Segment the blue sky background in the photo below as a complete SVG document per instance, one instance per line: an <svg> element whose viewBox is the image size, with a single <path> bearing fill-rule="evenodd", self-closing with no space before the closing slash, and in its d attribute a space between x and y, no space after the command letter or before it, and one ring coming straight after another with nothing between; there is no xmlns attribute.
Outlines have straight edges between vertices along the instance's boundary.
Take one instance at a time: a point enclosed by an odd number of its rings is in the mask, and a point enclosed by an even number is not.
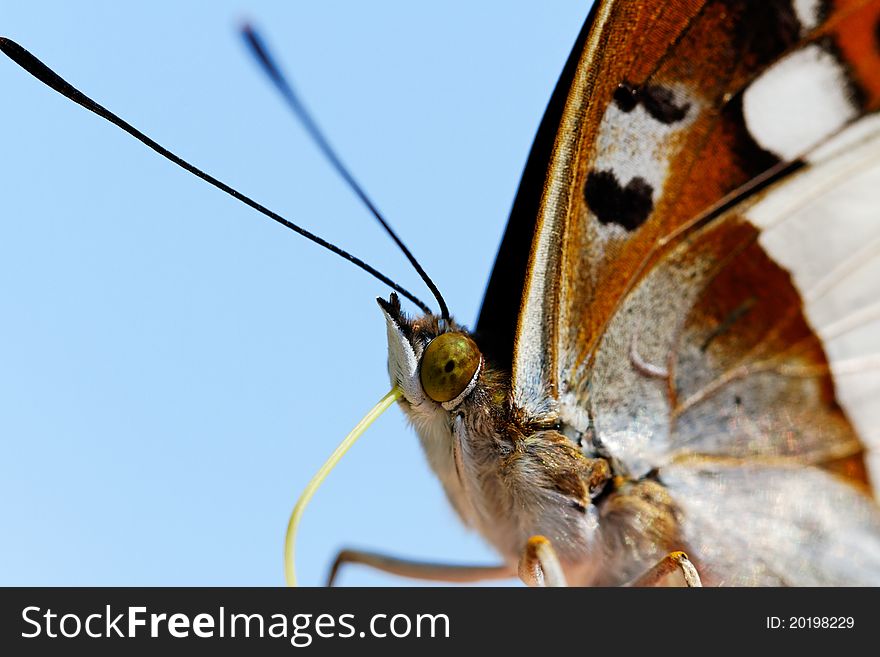
<svg viewBox="0 0 880 657"><path fill-rule="evenodd" d="M388 388L384 321L373 299L389 292L382 284L172 166L105 122L51 92L4 58L0 63L0 231L0 585L282 585L282 541L289 512L302 487L339 441ZM430 302L430 295L350 192L317 153L240 46L234 27L243 16L253 18L265 34L338 150L441 288L458 320L473 324L528 149L558 74L587 12L589 2L240 2L4 2L0 7L0 32L19 41L86 93L186 158L279 212L359 255ZM493 562L493 552L455 519L398 408L380 419L331 476L307 510L299 542L298 570L303 584L320 584L334 553L344 545L381 549L402 555L460 562ZM408 584L402 580L353 568L342 574L341 585Z"/></svg>

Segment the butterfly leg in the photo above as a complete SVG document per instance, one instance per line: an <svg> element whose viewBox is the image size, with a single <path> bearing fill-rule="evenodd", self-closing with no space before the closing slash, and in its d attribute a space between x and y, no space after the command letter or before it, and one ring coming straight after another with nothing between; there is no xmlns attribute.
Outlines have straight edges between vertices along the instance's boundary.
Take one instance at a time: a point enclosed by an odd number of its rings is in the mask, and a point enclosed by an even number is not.
<svg viewBox="0 0 880 657"><path fill-rule="evenodd" d="M343 564L361 564L383 572L409 578L455 583L467 583L485 580L505 579L516 575L508 565L482 566L444 564L405 559L374 552L355 550L341 550L335 559L327 580L327 586L332 586Z"/></svg>
<svg viewBox="0 0 880 657"><path fill-rule="evenodd" d="M633 587L645 587L656 586L669 575L676 571L680 573L687 587L701 587L702 585L700 577L695 567L684 552L676 551L669 554L649 570L626 585Z"/></svg>
<svg viewBox="0 0 880 657"><path fill-rule="evenodd" d="M567 585L563 570L555 551L548 539L543 536L535 535L530 538L521 556L518 569L518 575L526 585L541 587L563 587Z"/></svg>

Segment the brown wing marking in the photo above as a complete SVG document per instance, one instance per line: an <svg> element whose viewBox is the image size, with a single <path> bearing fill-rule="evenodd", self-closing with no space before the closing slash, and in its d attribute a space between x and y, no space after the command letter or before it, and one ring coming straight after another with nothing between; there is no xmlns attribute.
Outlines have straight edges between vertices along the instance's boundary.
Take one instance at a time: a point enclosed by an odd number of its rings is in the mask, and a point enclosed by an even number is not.
<svg viewBox="0 0 880 657"><path fill-rule="evenodd" d="M735 216L707 230L700 239L713 239L713 233L727 232L732 221L749 227L752 233L744 247L738 250L706 285L686 317L671 355L671 452L706 454L748 458L772 457L789 459L804 464L843 463L866 484L865 468L859 464L862 446L835 398L831 369L821 343L803 315L800 297L788 272L777 265L757 243L758 231Z"/></svg>

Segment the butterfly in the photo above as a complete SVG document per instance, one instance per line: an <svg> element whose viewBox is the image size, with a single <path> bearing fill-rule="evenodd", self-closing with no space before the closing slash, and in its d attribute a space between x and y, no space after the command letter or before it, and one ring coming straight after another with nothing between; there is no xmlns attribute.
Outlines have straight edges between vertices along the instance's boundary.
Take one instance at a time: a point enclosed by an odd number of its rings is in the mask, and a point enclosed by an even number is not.
<svg viewBox="0 0 880 657"><path fill-rule="evenodd" d="M531 153L474 331L438 315L408 316L396 297L380 302L388 325L390 378L452 505L504 558L496 574L517 572L533 584L655 584L676 572L690 585L831 585L880 584L880 513L869 488L865 448L878 438L880 291L880 1L811 2L726 0L661 3L609 1L594 6L556 88ZM404 574L459 580L489 576L483 569L448 568L351 551L336 562L358 562Z"/></svg>
<svg viewBox="0 0 880 657"><path fill-rule="evenodd" d="M474 333L436 314L412 318L393 297L381 303L389 328L389 371L455 510L503 555L497 575L517 571L530 583L612 584L654 582L669 569L714 584L812 584L875 583L878 571L878 514L868 492L863 450L871 439L870 412L876 412L876 371L871 370L876 234L855 199L873 192L866 178L876 161L877 2L704 2L683 3L603 2L591 11L535 142ZM346 557L403 572L465 577L489 570L447 569L350 553Z"/></svg>

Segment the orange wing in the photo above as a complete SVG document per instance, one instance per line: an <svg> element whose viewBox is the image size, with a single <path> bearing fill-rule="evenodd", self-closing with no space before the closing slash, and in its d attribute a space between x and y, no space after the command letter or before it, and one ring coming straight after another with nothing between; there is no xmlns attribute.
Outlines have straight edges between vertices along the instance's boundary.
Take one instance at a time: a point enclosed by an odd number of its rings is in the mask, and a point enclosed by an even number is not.
<svg viewBox="0 0 880 657"><path fill-rule="evenodd" d="M640 423L685 423L698 394L706 395L720 384L694 364L699 358L671 347L651 348L647 335L697 341L704 352L725 354L720 372L746 357L758 362L788 363L788 371L812 372L811 384L820 389L828 424L847 426L834 400L834 391L824 350L802 314L799 293L784 270L767 257L758 242L760 232L739 215L776 187L812 168L811 153L880 107L880 52L876 38L880 2L795 2L708 1L667 3L611 2L597 7L561 117L544 186L520 313L513 369L516 402L535 416L559 414L586 433L603 408L629 397ZM652 289L657 299L637 303L633 291L683 241L708 224L722 224L702 233L690 256L721 250L683 278ZM644 391L658 387L631 364L636 356L661 371L671 370L663 397L654 405ZM773 95L778 86L780 111L817 98L818 106L801 108L809 120L774 116ZM633 354L631 342L634 329L641 333L641 352ZM851 446L852 431L842 428L832 434ZM766 397L757 412L772 409L778 397ZM623 431L628 422L616 418L607 431ZM797 405L798 395L785 393L785 403ZM639 315L640 327L622 313Z"/></svg>

